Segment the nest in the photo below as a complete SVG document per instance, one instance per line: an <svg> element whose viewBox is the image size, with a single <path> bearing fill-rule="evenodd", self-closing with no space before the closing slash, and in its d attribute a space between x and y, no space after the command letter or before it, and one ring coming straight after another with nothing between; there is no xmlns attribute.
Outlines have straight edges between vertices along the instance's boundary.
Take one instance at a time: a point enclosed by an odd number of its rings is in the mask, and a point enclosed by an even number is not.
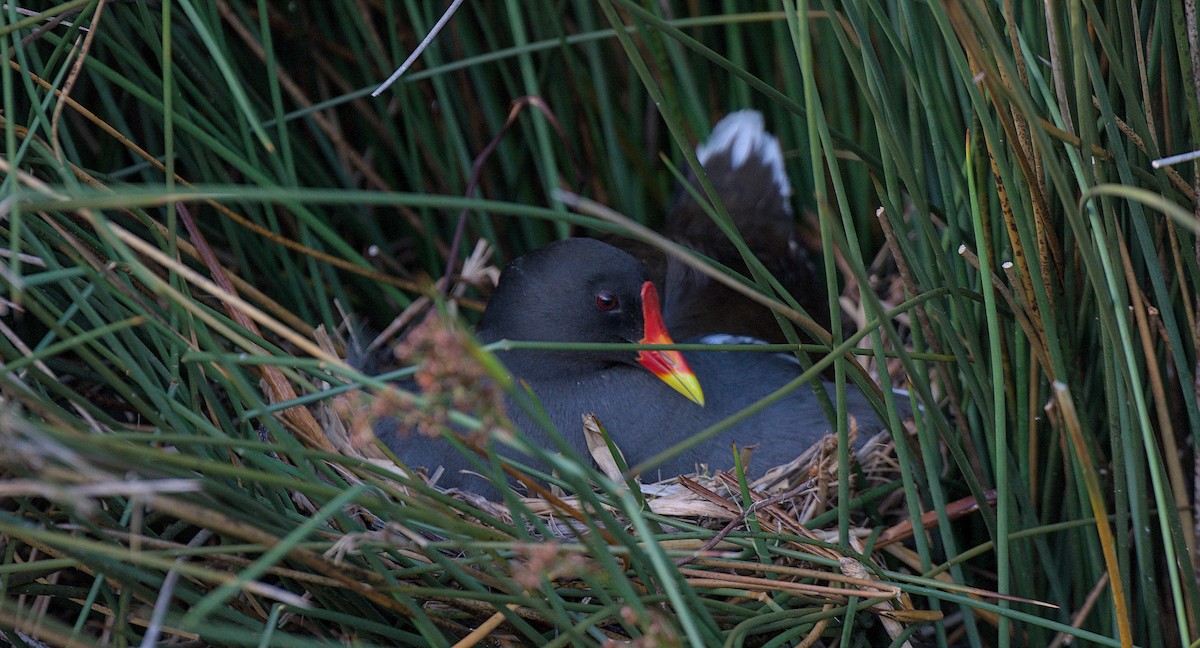
<svg viewBox="0 0 1200 648"><path fill-rule="evenodd" d="M128 434L121 438L74 426L34 423L9 405L0 432L8 505L36 510L43 529L6 524L2 529L15 563L38 580L14 584L10 591L30 594L37 613L13 627L57 645L72 645L71 626L85 617L93 635L126 621L173 642L237 644L238 633L277 614L270 623L290 637L341 637L343 641L372 631L375 642L424 645L430 632L468 644L508 645L573 644L688 645L737 636L749 646L786 636L811 646L848 624L885 642L906 632L905 623L935 620L938 614L917 610L882 566L920 565L901 543L911 532L901 498L895 448L888 437L868 439L850 459L848 502L839 502L839 449L832 437L749 484L727 472L708 472L645 484L623 478L605 445L575 463L599 465L596 489L569 493L517 474L530 495L497 500L437 487L438 474L407 474L371 440L369 420L381 408L403 403L349 392L309 408L325 435L319 444L298 444L263 431L259 440ZM127 592L136 605L119 613L106 600L86 602L85 593L97 577L115 597ZM838 527L839 506L852 512L844 538ZM203 629L188 623L203 618Z"/></svg>

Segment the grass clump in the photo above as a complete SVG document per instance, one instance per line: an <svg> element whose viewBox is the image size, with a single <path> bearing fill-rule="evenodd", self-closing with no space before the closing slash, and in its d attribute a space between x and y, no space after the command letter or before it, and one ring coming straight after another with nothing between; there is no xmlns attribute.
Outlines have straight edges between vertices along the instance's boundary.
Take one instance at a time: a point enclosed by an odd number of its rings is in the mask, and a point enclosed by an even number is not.
<svg viewBox="0 0 1200 648"><path fill-rule="evenodd" d="M24 645L448 645L461 641L499 644L784 645L1191 645L1200 639L1200 600L1195 569L1196 313L1195 163L1152 164L1200 141L1194 18L1181 3L1085 2L1034 10L1011 3L739 3L577 2L465 3L405 76L376 99L369 96L442 17L446 2L123 2L86 0L0 8L3 239L0 406L0 633ZM400 333L447 300L465 324L475 320L494 267L559 236L631 230L570 196L582 196L651 228L662 223L677 171L719 115L756 107L784 144L803 218L830 289L830 348L860 346L828 357L833 373L908 389L912 403L879 402L898 432L852 462L848 452L819 448L757 489L718 474L644 490L594 471L585 458L556 458L562 484L598 488L492 502L439 490L402 472L369 442L364 421L394 405L385 383L344 363L348 319ZM461 272L439 285L452 252Z"/></svg>

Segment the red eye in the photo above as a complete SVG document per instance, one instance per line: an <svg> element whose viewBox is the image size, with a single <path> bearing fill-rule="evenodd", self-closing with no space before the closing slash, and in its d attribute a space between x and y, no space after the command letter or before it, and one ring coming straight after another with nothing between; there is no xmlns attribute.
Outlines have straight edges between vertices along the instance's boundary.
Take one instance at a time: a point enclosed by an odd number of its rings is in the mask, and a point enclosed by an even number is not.
<svg viewBox="0 0 1200 648"><path fill-rule="evenodd" d="M611 311L619 307L619 299L609 291L603 291L596 296L596 303L598 308L603 311Z"/></svg>

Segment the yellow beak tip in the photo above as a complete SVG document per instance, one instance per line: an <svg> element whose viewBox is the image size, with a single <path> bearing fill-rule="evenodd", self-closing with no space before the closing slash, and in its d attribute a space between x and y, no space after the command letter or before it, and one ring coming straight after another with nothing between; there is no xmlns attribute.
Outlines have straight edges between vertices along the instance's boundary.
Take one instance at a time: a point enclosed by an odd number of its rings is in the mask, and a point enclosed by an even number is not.
<svg viewBox="0 0 1200 648"><path fill-rule="evenodd" d="M690 375L685 376L679 375L670 375L661 378L674 389L695 403L703 407L705 403L704 395L698 380L694 376Z"/></svg>

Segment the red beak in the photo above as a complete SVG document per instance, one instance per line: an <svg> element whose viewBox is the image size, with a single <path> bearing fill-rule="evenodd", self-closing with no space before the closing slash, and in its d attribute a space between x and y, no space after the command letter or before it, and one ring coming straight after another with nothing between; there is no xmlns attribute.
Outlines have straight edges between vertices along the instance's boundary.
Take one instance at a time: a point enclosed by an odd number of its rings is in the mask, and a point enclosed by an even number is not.
<svg viewBox="0 0 1200 648"><path fill-rule="evenodd" d="M702 406L704 405L704 396L698 380L679 351L671 350L644 350L639 352L638 362L653 374L692 401ZM642 294L644 325L644 337L638 343L649 344L672 344L673 340L668 335L663 321L656 288L650 281L643 284Z"/></svg>

